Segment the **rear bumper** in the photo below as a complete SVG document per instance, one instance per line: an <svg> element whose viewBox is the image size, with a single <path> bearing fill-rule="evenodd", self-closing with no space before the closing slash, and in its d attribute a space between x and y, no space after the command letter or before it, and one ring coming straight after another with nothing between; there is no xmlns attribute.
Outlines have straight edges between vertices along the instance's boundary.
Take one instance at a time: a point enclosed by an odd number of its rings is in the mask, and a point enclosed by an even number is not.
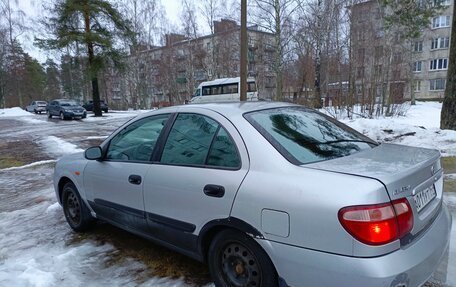
<svg viewBox="0 0 456 287"><path fill-rule="evenodd" d="M433 223L421 238L404 248L380 257L370 258L358 258L326 253L264 240L258 240L259 244L266 250L274 264L280 277L284 279L289 286L358 286L383 287L402 286L413 287L422 285L430 278L441 262L448 247L451 228L451 216L445 204L443 204L441 211Z"/></svg>

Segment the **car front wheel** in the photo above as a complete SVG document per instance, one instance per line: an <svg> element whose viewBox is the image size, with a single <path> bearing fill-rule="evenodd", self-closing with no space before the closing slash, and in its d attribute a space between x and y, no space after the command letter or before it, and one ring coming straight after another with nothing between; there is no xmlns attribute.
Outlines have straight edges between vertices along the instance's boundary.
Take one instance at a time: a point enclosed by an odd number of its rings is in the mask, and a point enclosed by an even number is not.
<svg viewBox="0 0 456 287"><path fill-rule="evenodd" d="M94 220L85 204L82 200L76 188L73 183L69 182L63 187L62 200L63 209L65 217L68 223L72 229L78 232L84 231L91 227Z"/></svg>
<svg viewBox="0 0 456 287"><path fill-rule="evenodd" d="M64 116L63 112L60 112L60 118L61 120L65 120L65 116Z"/></svg>
<svg viewBox="0 0 456 287"><path fill-rule="evenodd" d="M252 286L277 287L278 283L277 274L271 261L265 252L252 238L245 234L234 230L225 230L215 236L209 248L208 257L208 265L211 276L216 286L233 286L237 287Z"/></svg>
<svg viewBox="0 0 456 287"><path fill-rule="evenodd" d="M48 118L52 118L52 116L50 112L51 111L47 111L47 114Z"/></svg>

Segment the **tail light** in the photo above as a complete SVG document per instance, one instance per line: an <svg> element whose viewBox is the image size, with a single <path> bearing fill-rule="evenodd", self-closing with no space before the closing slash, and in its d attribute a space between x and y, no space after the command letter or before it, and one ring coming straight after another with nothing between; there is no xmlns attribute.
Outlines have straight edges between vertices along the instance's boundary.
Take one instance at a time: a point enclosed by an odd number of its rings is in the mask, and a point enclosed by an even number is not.
<svg viewBox="0 0 456 287"><path fill-rule="evenodd" d="M350 233L356 239L366 244L373 245L381 245L389 243L406 235L413 229L413 213L406 197L389 203L373 205L353 206L343 208L338 212L339 220L346 231Z"/></svg>

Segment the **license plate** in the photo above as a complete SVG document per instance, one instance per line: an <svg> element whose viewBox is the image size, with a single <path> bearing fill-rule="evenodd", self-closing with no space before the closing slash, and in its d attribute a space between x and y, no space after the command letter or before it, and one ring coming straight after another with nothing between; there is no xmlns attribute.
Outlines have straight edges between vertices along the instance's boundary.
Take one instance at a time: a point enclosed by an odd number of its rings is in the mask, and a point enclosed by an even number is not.
<svg viewBox="0 0 456 287"><path fill-rule="evenodd" d="M425 189L417 193L414 197L415 204L418 212L419 212L430 202L436 197L436 191L434 186L432 183L432 185Z"/></svg>

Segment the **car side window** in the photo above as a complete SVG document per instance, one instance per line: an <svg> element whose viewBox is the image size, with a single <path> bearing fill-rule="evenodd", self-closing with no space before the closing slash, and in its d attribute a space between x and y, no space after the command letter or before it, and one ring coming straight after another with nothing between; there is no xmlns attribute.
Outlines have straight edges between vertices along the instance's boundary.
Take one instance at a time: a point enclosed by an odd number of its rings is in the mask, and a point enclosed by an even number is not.
<svg viewBox="0 0 456 287"><path fill-rule="evenodd" d="M204 165L212 142L219 126L217 122L203 115L191 114L179 114L176 119L171 130L163 150L161 161L161 163L183 165Z"/></svg>
<svg viewBox="0 0 456 287"><path fill-rule="evenodd" d="M207 165L231 168L236 168L240 167L241 162L235 144L224 128L220 127L218 132L212 143L207 160Z"/></svg>
<svg viewBox="0 0 456 287"><path fill-rule="evenodd" d="M131 161L150 161L155 146L159 136L169 117L169 113L164 115L159 115L145 118L132 123L121 131L115 136L112 139L108 148L106 159L110 160Z"/></svg>

